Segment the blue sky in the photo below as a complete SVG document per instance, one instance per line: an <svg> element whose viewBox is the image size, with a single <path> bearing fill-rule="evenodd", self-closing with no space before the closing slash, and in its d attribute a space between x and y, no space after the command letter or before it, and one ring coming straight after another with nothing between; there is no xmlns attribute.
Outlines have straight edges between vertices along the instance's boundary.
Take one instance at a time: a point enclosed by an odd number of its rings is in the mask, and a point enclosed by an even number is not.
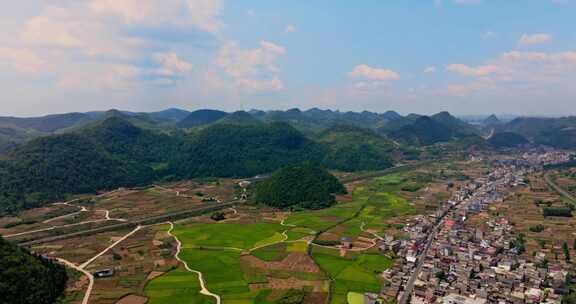
<svg viewBox="0 0 576 304"><path fill-rule="evenodd" d="M2 115L38 115L57 112L100 110L112 108L141 111L149 111L172 107L189 109L216 108L227 110L248 109L325 108L345 110L398 111L405 114L413 112L426 114L446 110L458 114L575 114L576 90L576 0L412 0L398 1L366 0L362 1L326 0L306 1L212 0L31 0L6 3L0 15L0 80L3 84Z"/></svg>

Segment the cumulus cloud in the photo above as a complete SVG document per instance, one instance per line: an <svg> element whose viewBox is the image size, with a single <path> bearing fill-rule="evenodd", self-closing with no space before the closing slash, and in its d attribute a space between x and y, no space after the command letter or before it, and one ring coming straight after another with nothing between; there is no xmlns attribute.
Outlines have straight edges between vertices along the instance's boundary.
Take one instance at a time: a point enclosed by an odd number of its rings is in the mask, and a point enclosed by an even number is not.
<svg viewBox="0 0 576 304"><path fill-rule="evenodd" d="M453 64L448 66L447 69L462 75L477 78L471 82L463 84L451 84L448 88L449 92L459 96L487 89L500 89L505 90L506 87L522 85L524 89L539 89L544 90L549 86L553 85L563 87L570 87L576 79L576 52L572 51L564 52L533 52L511 51L506 52L495 58L487 61L488 64L476 67L473 67L462 64Z"/></svg>
<svg viewBox="0 0 576 304"><path fill-rule="evenodd" d="M548 34L544 33L538 33L534 34L523 34L518 42L523 45L529 45L542 44L550 42L552 40L552 36Z"/></svg>
<svg viewBox="0 0 576 304"><path fill-rule="evenodd" d="M155 55L155 61L162 66L157 70L159 75L171 76L185 74L191 71L193 67L191 64L180 58L178 56L176 53L171 52L169 53L160 53Z"/></svg>
<svg viewBox="0 0 576 304"><path fill-rule="evenodd" d="M120 18L127 24L135 24L156 25L161 24L192 25L203 31L216 32L222 27L222 24L216 17L220 12L222 4L220 0L93 0L90 5L90 8L97 13L113 15Z"/></svg>
<svg viewBox="0 0 576 304"><path fill-rule="evenodd" d="M48 64L35 53L28 49L20 49L0 47L0 66L11 66L16 70L20 72L27 73L37 73L43 70L48 67Z"/></svg>
<svg viewBox="0 0 576 304"><path fill-rule="evenodd" d="M242 49L234 42L228 42L224 44L220 50L215 62L219 66L223 69L227 76L229 76L237 87L243 90L252 91L280 90L284 88L283 82L280 78L280 69L275 65L278 58L286 54L286 49L279 45L266 41L260 41L260 48L250 49Z"/></svg>
<svg viewBox="0 0 576 304"><path fill-rule="evenodd" d="M386 81L396 80L400 79L400 75L396 72L392 70L388 69L377 68L371 67L365 64L356 65L348 75L354 78L364 78L369 80Z"/></svg>
<svg viewBox="0 0 576 304"><path fill-rule="evenodd" d="M508 71L503 67L494 65L486 65L475 67L468 66L464 64L451 64L447 66L447 70L458 73L465 76L479 77L486 76L493 74L502 74Z"/></svg>

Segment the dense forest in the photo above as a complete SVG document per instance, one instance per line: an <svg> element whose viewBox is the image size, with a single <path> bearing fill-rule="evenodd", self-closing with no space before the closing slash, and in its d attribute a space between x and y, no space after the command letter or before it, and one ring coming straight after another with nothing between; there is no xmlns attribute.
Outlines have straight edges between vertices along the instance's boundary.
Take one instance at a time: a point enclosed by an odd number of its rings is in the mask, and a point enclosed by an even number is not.
<svg viewBox="0 0 576 304"><path fill-rule="evenodd" d="M263 173L271 172L279 168L287 165L306 161L319 162L326 153L326 148L319 144L307 138L295 129L284 122L258 125L240 125L218 124L207 128L198 134L192 136L184 142L177 156L170 163L169 170L179 178L189 178L205 176L218 177L248 177Z"/></svg>
<svg viewBox="0 0 576 304"><path fill-rule="evenodd" d="M21 248L6 241L0 236L0 303L21 304L50 304L55 303L65 290L68 278L65 267L61 265L49 260L33 255L26 250Z"/></svg>
<svg viewBox="0 0 576 304"><path fill-rule="evenodd" d="M329 207L335 203L335 199L334 194L345 194L347 189L339 182L337 178L324 169L318 166L310 164L303 164L288 166L278 170L263 181L256 185L255 196L255 202L282 209L290 208L319 209Z"/></svg>

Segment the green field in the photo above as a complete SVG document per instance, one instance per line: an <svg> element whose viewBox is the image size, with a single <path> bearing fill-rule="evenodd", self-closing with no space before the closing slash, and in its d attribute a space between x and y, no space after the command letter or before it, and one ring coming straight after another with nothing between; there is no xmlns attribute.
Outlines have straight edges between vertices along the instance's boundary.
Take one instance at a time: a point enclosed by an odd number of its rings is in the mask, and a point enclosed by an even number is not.
<svg viewBox="0 0 576 304"><path fill-rule="evenodd" d="M262 244L263 241L270 243L281 239L280 233L287 229L279 224L269 223L243 224L226 223L219 224L192 224L184 226L177 226L174 233L182 243L184 248L195 248L200 246L213 247L225 247L242 249L247 250Z"/></svg>
<svg viewBox="0 0 576 304"><path fill-rule="evenodd" d="M345 257L339 257L339 251L329 249L314 247L312 250L312 256L321 268L333 279L331 291L332 293L332 304L347 304L348 292L356 292L360 293L369 292L379 292L381 287L382 282L378 279L377 274L391 267L393 261L390 259L377 253L351 253Z"/></svg>
<svg viewBox="0 0 576 304"><path fill-rule="evenodd" d="M374 179L354 190L351 201L340 203L327 209L292 213L285 223L296 227L288 227L275 223L262 222L253 224L221 223L214 224L198 223L176 226L174 233L182 243L183 247L180 257L193 269L202 272L209 290L221 296L224 303L238 304L259 303L267 303L271 290L250 290L249 284L258 283L266 283L269 277L287 278L294 277L305 280L323 280L326 276L317 274L293 273L282 271L268 272L239 263L241 254L256 247L250 254L264 261L281 261L291 252L307 253L308 245L304 242L292 242L315 232L331 228L328 232L355 237L363 233L360 228L363 222L367 228L382 232L386 230L385 220L400 215L410 214L414 210L407 201L397 193L407 181L402 175L395 174ZM378 292L382 286L377 274L391 266L391 260L377 253L363 253L351 252L345 257L340 257L338 250L315 247L312 250L312 257L329 277L333 279L331 288L333 304L347 303L348 292ZM152 303L167 303L172 298L176 304L180 298L195 293L195 303L210 303L211 299L198 295L198 282L194 274L178 272L174 271L154 281L146 288L146 292L152 299ZM157 287L170 281L181 282L187 278L194 288L182 289L178 283L164 292ZM281 242L284 238L282 231L287 231L288 243Z"/></svg>
<svg viewBox="0 0 576 304"><path fill-rule="evenodd" d="M162 276L155 279L148 284L144 291L149 300L148 304L171 304L175 303L190 304L208 304L215 303L215 299L204 296L199 293L200 289L200 285L196 274L179 269L175 269Z"/></svg>

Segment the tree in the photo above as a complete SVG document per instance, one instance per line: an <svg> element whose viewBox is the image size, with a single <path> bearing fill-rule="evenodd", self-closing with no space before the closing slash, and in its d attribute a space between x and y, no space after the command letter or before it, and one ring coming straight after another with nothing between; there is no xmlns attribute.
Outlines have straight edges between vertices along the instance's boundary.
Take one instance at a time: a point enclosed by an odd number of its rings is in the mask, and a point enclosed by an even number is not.
<svg viewBox="0 0 576 304"><path fill-rule="evenodd" d="M225 214L222 212L218 211L211 214L210 218L215 221L220 221L225 219Z"/></svg>
<svg viewBox="0 0 576 304"><path fill-rule="evenodd" d="M570 262L571 259L570 254L569 248L567 242L564 242L562 248L563 246L563 250L565 257L566 262Z"/></svg>
<svg viewBox="0 0 576 304"><path fill-rule="evenodd" d="M0 237L0 303L23 304L53 304L64 293L68 278L65 267L51 260L36 256L24 249L10 243Z"/></svg>

